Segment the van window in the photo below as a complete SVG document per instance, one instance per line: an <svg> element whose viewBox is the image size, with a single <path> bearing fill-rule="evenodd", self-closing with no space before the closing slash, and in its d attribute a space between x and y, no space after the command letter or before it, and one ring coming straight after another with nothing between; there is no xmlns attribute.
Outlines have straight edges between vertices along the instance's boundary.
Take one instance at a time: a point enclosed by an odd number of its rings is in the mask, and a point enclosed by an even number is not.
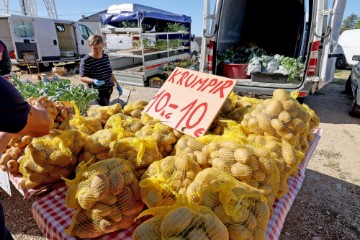
<svg viewBox="0 0 360 240"><path fill-rule="evenodd" d="M84 40L87 40L90 35L94 33L86 26L81 24L79 24L79 26L80 32Z"/></svg>
<svg viewBox="0 0 360 240"><path fill-rule="evenodd" d="M31 21L23 20L15 20L14 23L14 27L15 35L18 37L33 37L34 35L33 26Z"/></svg>
<svg viewBox="0 0 360 240"><path fill-rule="evenodd" d="M56 28L58 32L64 32L65 30L65 28L63 24L56 24Z"/></svg>

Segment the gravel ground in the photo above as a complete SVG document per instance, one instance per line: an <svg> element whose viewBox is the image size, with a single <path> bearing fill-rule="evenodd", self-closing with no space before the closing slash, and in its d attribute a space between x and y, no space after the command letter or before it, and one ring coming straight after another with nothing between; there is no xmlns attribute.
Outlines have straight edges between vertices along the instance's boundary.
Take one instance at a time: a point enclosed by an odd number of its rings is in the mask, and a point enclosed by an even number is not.
<svg viewBox="0 0 360 240"><path fill-rule="evenodd" d="M359 159L360 153L359 143L360 129L360 119L350 117L347 113L351 100L343 93L345 81L349 75L349 71L342 71L336 74L336 80L317 93L308 97L305 101L319 116L321 120L320 126L324 131L319 143L311 160L310 160L303 185L286 219L280 239L285 240L309 239L313 240L330 239L360 239L360 193L360 163ZM16 189L12 187L13 196L9 197L6 193L1 193L1 200L4 207L7 225L16 240L41 240L46 239L41 232L32 217L31 203L38 198L23 199ZM132 90L130 101L141 100L150 100L158 89L154 88L147 88L122 85L126 89ZM78 75L66 76L75 84L80 83ZM117 98L116 89L112 96L112 100ZM28 75L23 75L21 79L32 78Z"/></svg>

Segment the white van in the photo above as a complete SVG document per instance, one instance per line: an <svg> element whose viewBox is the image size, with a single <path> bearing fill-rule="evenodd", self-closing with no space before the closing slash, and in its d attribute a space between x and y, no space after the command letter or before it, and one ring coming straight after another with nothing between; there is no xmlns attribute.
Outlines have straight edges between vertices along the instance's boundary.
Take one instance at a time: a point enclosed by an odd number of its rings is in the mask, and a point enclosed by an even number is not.
<svg viewBox="0 0 360 240"><path fill-rule="evenodd" d="M79 61L84 55L90 51L87 41L87 38L93 33L84 23L77 21L45 18L21 15L2 15L0 18L0 38L7 45L13 64L21 64L23 60L22 52L34 52L38 62L45 67L50 67L52 63L61 62Z"/></svg>
<svg viewBox="0 0 360 240"><path fill-rule="evenodd" d="M332 54L338 41L346 0L332 0L332 6L329 0L275 0L271 1L253 0L204 0L204 35L202 39L201 50L200 71L218 75L222 74L218 55L228 48L236 47L245 42L253 44L265 50L268 55L280 54L295 59L302 57L305 68L301 78L295 82L289 81L284 83L267 81L260 82L249 79L238 79L235 91L239 94L258 96L271 96L274 90L280 88L290 91L299 90L300 101L309 94L322 87L332 80L335 68L335 58Z"/></svg>
<svg viewBox="0 0 360 240"><path fill-rule="evenodd" d="M335 53L337 57L336 66L336 67L340 69L344 68L347 66L353 66L359 62L357 61L352 60L353 56L356 55L360 55L360 29L354 29L352 30L347 30L342 33L339 38L337 48L336 46Z"/></svg>

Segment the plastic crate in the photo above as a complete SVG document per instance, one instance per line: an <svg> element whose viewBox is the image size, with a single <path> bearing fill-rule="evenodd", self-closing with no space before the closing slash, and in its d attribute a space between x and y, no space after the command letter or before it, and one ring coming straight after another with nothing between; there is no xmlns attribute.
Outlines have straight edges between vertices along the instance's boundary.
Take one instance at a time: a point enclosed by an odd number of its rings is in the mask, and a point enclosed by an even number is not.
<svg viewBox="0 0 360 240"><path fill-rule="evenodd" d="M287 83L288 81L288 75L286 75L279 73L270 73L254 72L256 73L251 73L251 79L253 82L257 82L274 83Z"/></svg>

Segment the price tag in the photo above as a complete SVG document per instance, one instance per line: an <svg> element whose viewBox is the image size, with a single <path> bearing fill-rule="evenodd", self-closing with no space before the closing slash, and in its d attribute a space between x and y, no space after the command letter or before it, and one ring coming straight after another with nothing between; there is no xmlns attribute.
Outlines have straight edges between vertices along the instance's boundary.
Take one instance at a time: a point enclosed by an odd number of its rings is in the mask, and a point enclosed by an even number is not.
<svg viewBox="0 0 360 240"><path fill-rule="evenodd" d="M11 190L9 176L8 172L5 172L0 169L0 187L5 191L11 196Z"/></svg>
<svg viewBox="0 0 360 240"><path fill-rule="evenodd" d="M154 118L158 119L164 124L184 133L197 137L204 135L228 96L231 92L236 84L236 80L226 78L177 67L162 86L146 107L143 112L148 114Z"/></svg>

